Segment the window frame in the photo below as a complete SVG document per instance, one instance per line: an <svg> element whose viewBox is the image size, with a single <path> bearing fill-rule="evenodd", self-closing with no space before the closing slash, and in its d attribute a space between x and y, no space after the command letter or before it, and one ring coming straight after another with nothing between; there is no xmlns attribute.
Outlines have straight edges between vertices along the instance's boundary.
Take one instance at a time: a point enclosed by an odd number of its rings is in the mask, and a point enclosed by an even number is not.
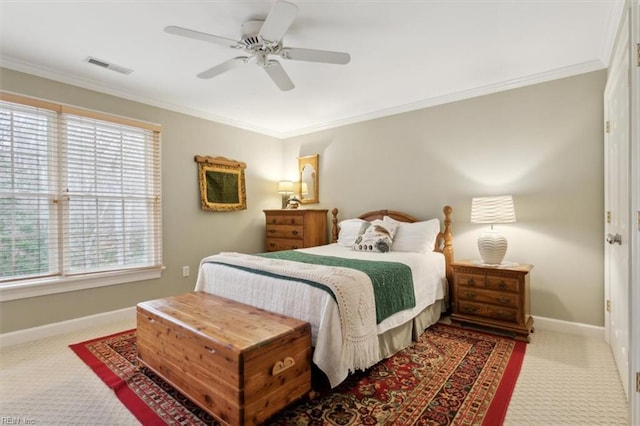
<svg viewBox="0 0 640 426"><path fill-rule="evenodd" d="M153 266L132 267L110 271L77 273L70 275L42 276L31 278L18 279L0 284L0 302L25 298L80 290L160 278L164 269L162 252L162 215L161 148L160 142L161 132L160 125L105 113L35 98L28 97L0 90L0 100L54 111L61 121L63 114L70 114L108 122L140 128L154 133L154 138L157 142L157 158L158 168L157 172L158 200L157 224L153 229L156 235L156 243L153 248L157 257L157 265ZM59 256L64 256L64 251L60 248ZM57 224L63 219L59 216Z"/></svg>

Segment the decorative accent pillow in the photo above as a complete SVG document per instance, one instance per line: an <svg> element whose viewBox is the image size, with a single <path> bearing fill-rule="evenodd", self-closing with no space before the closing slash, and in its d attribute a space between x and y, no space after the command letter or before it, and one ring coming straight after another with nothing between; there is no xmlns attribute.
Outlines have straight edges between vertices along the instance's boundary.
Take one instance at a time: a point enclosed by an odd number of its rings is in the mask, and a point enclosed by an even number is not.
<svg viewBox="0 0 640 426"><path fill-rule="evenodd" d="M354 250L361 251L378 252L385 253L390 251L393 243L393 239L398 228L397 224L390 223L386 223L378 219L372 222L356 240L353 246Z"/></svg>
<svg viewBox="0 0 640 426"><path fill-rule="evenodd" d="M425 221L410 223L397 221L387 216L382 219L386 223L393 223L398 225L398 229L393 241L392 251L423 253L433 251L438 233L440 232L440 222L438 218Z"/></svg>
<svg viewBox="0 0 640 426"><path fill-rule="evenodd" d="M352 247L354 244L358 236L363 232L365 228L369 226L369 222L361 219L347 219L342 221L338 223L339 228L339 232L338 239L337 243L342 246Z"/></svg>

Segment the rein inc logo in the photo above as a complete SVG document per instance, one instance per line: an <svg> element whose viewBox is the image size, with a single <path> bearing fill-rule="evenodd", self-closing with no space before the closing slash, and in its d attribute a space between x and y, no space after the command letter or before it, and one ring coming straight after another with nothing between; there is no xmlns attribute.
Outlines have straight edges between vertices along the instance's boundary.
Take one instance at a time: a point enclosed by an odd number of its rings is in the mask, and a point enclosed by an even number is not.
<svg viewBox="0 0 640 426"><path fill-rule="evenodd" d="M4 416L0 417L0 425L33 425L37 424L35 420L27 417L12 416Z"/></svg>

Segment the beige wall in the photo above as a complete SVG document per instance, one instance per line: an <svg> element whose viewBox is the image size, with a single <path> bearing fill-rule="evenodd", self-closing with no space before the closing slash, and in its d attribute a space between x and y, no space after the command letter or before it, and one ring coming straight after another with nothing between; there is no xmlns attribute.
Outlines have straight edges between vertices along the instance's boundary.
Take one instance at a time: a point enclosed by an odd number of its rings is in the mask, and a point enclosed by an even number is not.
<svg viewBox="0 0 640 426"><path fill-rule="evenodd" d="M263 209L280 207L280 201L275 182L281 178L282 164L281 140L205 120L51 81L6 69L0 69L0 89L162 124L161 153L162 157L163 231L163 256L166 269L160 279L4 302L0 304L0 332L6 332L118 309L134 306L137 302L193 290L200 258L223 250L258 252L264 249L264 218ZM205 212L200 209L196 164L193 159L195 154L222 156L246 162L247 210L236 212ZM182 278L182 268L185 264L191 267L191 277Z"/></svg>
<svg viewBox="0 0 640 426"><path fill-rule="evenodd" d="M164 261L167 268L162 279L1 303L0 308L0 333L131 306L139 301L189 291L194 285L197 265L201 257L224 250L255 252L263 249L263 209L280 205L274 182L283 177L295 178L298 155L320 154L320 207L340 209L342 219L379 208L399 209L420 218L441 217L441 207L449 203L454 209L454 247L457 259L478 257L475 241L483 226L468 223L471 196L513 194L519 222L498 227L509 238L508 260L534 264L532 275L532 307L533 315L603 326L603 199L602 96L607 72L600 71L288 139L284 141L4 69L0 79L2 89L154 122L162 124ZM221 155L247 162L248 211L232 213L206 213L199 209L194 154ZM181 278L181 266L190 265L192 277Z"/></svg>
<svg viewBox="0 0 640 426"><path fill-rule="evenodd" d="M518 222L495 227L506 235L510 244L506 260L532 264L531 312L535 315L603 327L603 117L602 96L606 79L605 70L563 79L292 138L285 142L284 159L287 174L296 175L296 156L318 153L320 157L320 202L322 207L341 209L341 218L349 218L364 212L383 208L401 210L420 218L441 217L441 207L449 203L453 208L454 247L456 259L477 259L476 238L485 225L469 224L471 198L475 196L513 194Z"/></svg>

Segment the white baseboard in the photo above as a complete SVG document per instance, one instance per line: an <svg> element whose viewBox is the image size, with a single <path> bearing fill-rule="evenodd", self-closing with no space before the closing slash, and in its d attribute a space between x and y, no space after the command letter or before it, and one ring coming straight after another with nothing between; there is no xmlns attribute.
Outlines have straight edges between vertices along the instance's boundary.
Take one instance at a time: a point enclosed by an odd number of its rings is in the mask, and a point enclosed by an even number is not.
<svg viewBox="0 0 640 426"><path fill-rule="evenodd" d="M102 313L27 329L5 333L0 335L0 349L6 347L39 339L49 337L79 330L93 326L98 326L118 321L131 320L135 318L136 311L135 307L130 307L119 310ZM549 318L534 316L534 327L537 329L546 330L602 339L604 339L604 327L599 327L586 324L565 321Z"/></svg>
<svg viewBox="0 0 640 426"><path fill-rule="evenodd" d="M48 324L41 326L0 334L0 349L10 346L57 335L63 334L80 330L94 326L99 326L115 322L135 319L136 311L136 306L118 310L87 316L65 321Z"/></svg>
<svg viewBox="0 0 640 426"><path fill-rule="evenodd" d="M604 340L604 327L600 327L581 323L564 321L555 319L536 316L534 316L534 329L546 330L564 333L596 338Z"/></svg>

